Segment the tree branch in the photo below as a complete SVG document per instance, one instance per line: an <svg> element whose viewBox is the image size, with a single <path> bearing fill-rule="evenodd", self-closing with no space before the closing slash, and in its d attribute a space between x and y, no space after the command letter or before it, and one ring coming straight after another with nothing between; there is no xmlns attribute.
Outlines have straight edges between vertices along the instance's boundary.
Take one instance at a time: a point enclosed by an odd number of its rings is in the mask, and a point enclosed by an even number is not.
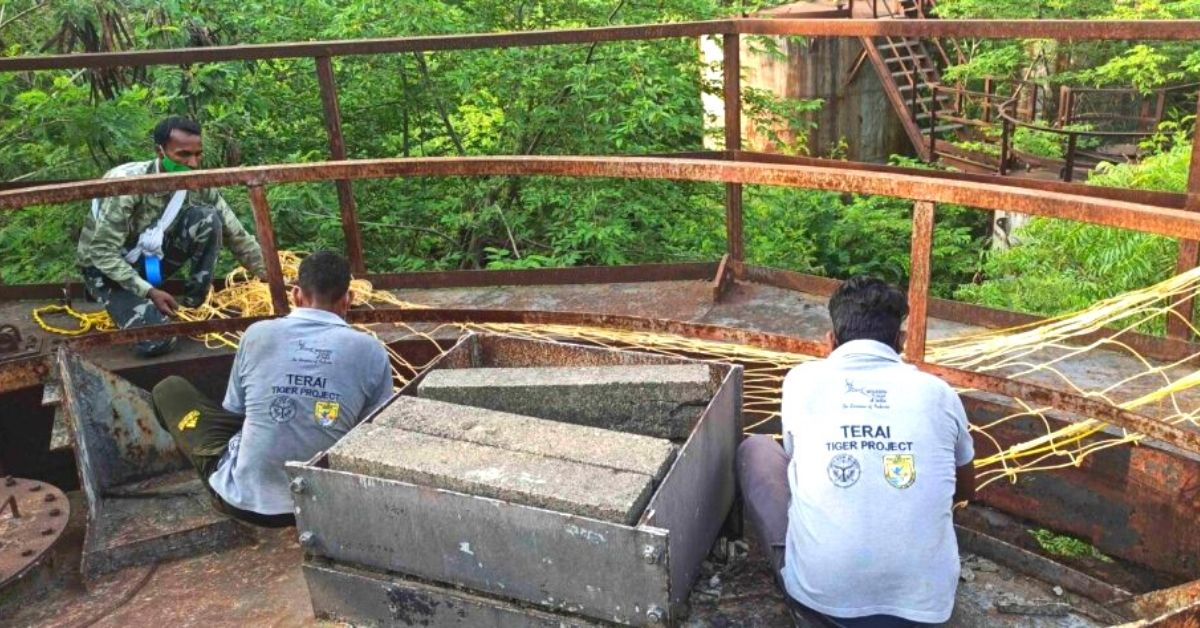
<svg viewBox="0 0 1200 628"><path fill-rule="evenodd" d="M28 14L36 10L40 9L48 4L48 0L43 0L34 5L22 11L21 11L6 19L3 18L3 14L2 7L0 7L0 30L13 23Z"/></svg>
<svg viewBox="0 0 1200 628"><path fill-rule="evenodd" d="M444 104L440 99L434 96L433 100L447 132L460 155L465 156L465 150L460 138L449 117ZM428 91L432 92L431 84L432 83L427 65L425 61L423 52L419 51L413 53L417 61L420 72L422 77L422 81Z"/></svg>

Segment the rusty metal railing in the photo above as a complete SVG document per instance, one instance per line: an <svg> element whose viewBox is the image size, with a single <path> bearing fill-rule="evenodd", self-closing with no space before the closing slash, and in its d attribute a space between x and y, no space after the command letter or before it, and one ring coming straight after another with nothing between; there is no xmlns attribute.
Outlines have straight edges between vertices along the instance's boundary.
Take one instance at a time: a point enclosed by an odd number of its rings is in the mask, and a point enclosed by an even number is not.
<svg viewBox="0 0 1200 628"><path fill-rule="evenodd" d="M445 176L532 175L646 178L720 182L726 184L726 221L728 254L736 263L743 260L742 185L777 185L890 196L915 201L910 277L909 360L923 362L934 203L953 203L989 210L1003 210L1076 220L1181 238L1193 250L1200 239L1200 208L1200 158L1193 159L1187 196L1125 191L1102 191L1072 184L1057 187L1043 182L1017 183L999 178L966 178L945 173L816 160L773 163L769 156L741 151L740 36L744 34L849 37L939 37L1200 40L1200 21L1167 20L1134 22L1037 20L993 21L834 19L742 19L550 31L234 46L0 59L0 72L222 62L240 60L310 57L314 59L334 162L265 166L60 184L0 192L0 210L42 203L60 203L121 194L239 185L248 187L277 312L287 311L265 185L315 180L337 182L347 251L357 273L366 271L350 180L407 176ZM571 44L701 36L720 35L724 41L725 152L711 155L712 159L647 157L500 157L358 160L346 161L336 89L330 59L337 56Z"/></svg>

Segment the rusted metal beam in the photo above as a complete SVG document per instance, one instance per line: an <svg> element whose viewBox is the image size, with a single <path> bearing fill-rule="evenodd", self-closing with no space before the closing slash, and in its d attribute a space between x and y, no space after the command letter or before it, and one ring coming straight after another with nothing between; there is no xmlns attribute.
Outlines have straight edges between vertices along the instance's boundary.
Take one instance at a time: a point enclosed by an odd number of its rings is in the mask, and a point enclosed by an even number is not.
<svg viewBox="0 0 1200 628"><path fill-rule="evenodd" d="M928 326L927 314L931 273L931 257L935 208L934 203L926 201L917 201L914 205L912 224L911 251L908 296L909 310L905 338L904 353L907 360L914 363L923 362L925 358L927 330Z"/></svg>
<svg viewBox="0 0 1200 628"><path fill-rule="evenodd" d="M1167 319L1167 335L1171 338L1183 340L1191 340L1193 332L1189 322L1193 320L1194 299L1191 295L1182 298L1172 306L1171 313ZM1180 274L1193 270L1200 262L1200 241L1188 239L1178 241L1177 263L1175 273ZM1200 203L1196 203L1196 209L1200 211Z"/></svg>
<svg viewBox="0 0 1200 628"><path fill-rule="evenodd" d="M717 270L718 262L516 270L439 271L377 274L366 276L378 289L419 289L511 285L548 285L700 280L712 279ZM968 303L933 298L929 300L929 317L997 329L1029 325L1044 321L1044 317L991 308ZM840 282L834 279L784 270L750 265L732 261L728 264L734 279L801 292L827 298ZM1110 331L1099 331L1074 338L1072 343L1087 344L1110 337L1149 358L1174 362L1200 354L1200 344L1176 339L1149 335L1127 331L1113 337ZM0 285L0 300L55 299L60 297L64 288L62 284ZM73 296L82 295L82 285L74 282L67 287ZM35 381L25 376L21 381Z"/></svg>
<svg viewBox="0 0 1200 628"><path fill-rule="evenodd" d="M267 59L352 56L427 51L521 47L691 37L735 32L734 20L709 21L603 27L582 29L429 36L225 46L82 54L0 58L0 72L60 69L171 65Z"/></svg>
<svg viewBox="0 0 1200 628"><path fill-rule="evenodd" d="M710 287L712 294L712 299L715 304L723 301L734 283L734 275L732 267L732 261L730 255L726 254L721 259L718 265L715 275L710 283Z"/></svg>
<svg viewBox="0 0 1200 628"><path fill-rule="evenodd" d="M1135 597L1121 606L1122 610L1136 617L1147 619L1174 612L1200 603L1200 580L1195 580L1172 587L1152 591Z"/></svg>
<svg viewBox="0 0 1200 628"><path fill-rule="evenodd" d="M735 21L735 27L740 34L842 37L872 37L879 36L935 38L952 38L969 37L990 39L1123 40L1191 40L1200 38L1200 20L1150 20L1140 21L1084 20L884 20L866 19L810 20L795 19L781 20L749 18Z"/></svg>
<svg viewBox="0 0 1200 628"><path fill-rule="evenodd" d="M1184 210L1192 212L1200 213L1200 125L1198 125L1193 137L1193 142L1187 187L1187 195ZM1181 300L1174 306L1172 315L1168 317L1167 332L1170 337L1190 340L1193 332L1189 324L1193 319L1194 299L1190 296ZM1200 241L1181 238L1178 247L1176 274L1187 272L1195 268L1200 262ZM1197 115L1200 120L1200 94L1197 98Z"/></svg>
<svg viewBox="0 0 1200 628"><path fill-rule="evenodd" d="M740 36L733 34L726 34L723 38L723 89L725 151L736 151L741 149L742 141L741 125ZM743 191L740 183L727 183L725 200L726 212L727 252L735 261L744 259L743 217L742 212Z"/></svg>
<svg viewBox="0 0 1200 628"><path fill-rule="evenodd" d="M6 362L0 364L0 393L7 392L41 384L49 373L49 358L45 356L34 356Z"/></svg>
<svg viewBox="0 0 1200 628"><path fill-rule="evenodd" d="M959 523L954 526L962 550L987 558L1022 573L1032 576L1046 582L1051 582L1062 585L1067 590L1081 594L1101 604L1109 604L1128 600L1131 596L1128 592L1054 560L1031 552L963 523ZM987 525L985 518L968 510L967 516L958 517L985 530Z"/></svg>
<svg viewBox="0 0 1200 628"><path fill-rule="evenodd" d="M716 271L718 264L713 262L656 264L533 269L511 270L483 270L431 271L379 274L370 274L365 277L378 289L429 289L459 287L553 285L619 283L698 280L710 279Z"/></svg>
<svg viewBox="0 0 1200 628"><path fill-rule="evenodd" d="M330 154L333 160L343 160L347 157L342 129L342 122L335 76L330 58L326 56L314 58L320 89L325 121L330 145ZM338 195L346 252L353 273L360 276L366 273L361 235L351 181L347 179L340 179L335 182Z"/></svg>
<svg viewBox="0 0 1200 628"><path fill-rule="evenodd" d="M1045 317L991 308L973 304L936 298L929 299L929 315L938 319L997 329L1031 325L1046 321ZM1200 344L1181 340L1149 335L1128 331L1114 335L1111 330L1100 330L1078 336L1070 340L1069 344L1086 345L1108 338L1126 345L1144 357L1173 362L1200 355ZM771 268L733 263L735 279L826 297L830 296L841 282L835 279Z"/></svg>
<svg viewBox="0 0 1200 628"><path fill-rule="evenodd" d="M18 57L0 59L0 72L63 69L169 65L279 58L327 57L429 51L540 46L730 34L818 36L835 37L957 37L1084 40L1200 40L1200 20L1150 20L1128 21L1094 20L920 20L739 18L724 20L606 27L566 30L514 32L252 45Z"/></svg>
<svg viewBox="0 0 1200 628"><path fill-rule="evenodd" d="M501 323L539 325L579 325L681 335L713 341L736 343L778 351L820 357L827 355L829 349L822 343L789 336L706 324L620 315L549 311L450 309L383 309L352 310L347 316L348 322L360 324L414 322L470 324ZM935 375L959 388L986 391L1024 400L1032 406L1046 406L1127 429L1191 452L1200 453L1200 434L1069 392L1029 383L927 363L919 363L917 368ZM180 323L151 327L134 328L74 339L68 342L73 349L128 343L175 335L194 335L218 331L225 332L240 330L262 318L216 320L199 323Z"/></svg>
<svg viewBox="0 0 1200 628"><path fill-rule="evenodd" d="M1200 239L1200 215L1175 209L1061 193L1037 191L996 184L971 183L923 175L900 176L868 171L848 171L841 168L702 160L620 157L538 156L383 159L280 165L98 180L55 187L0 192L0 209L44 203L56 203L106 196L233 185L412 176L552 176L682 180L771 185L879 195L1060 218L1189 239Z"/></svg>
<svg viewBox="0 0 1200 628"><path fill-rule="evenodd" d="M1191 431L1090 398L1036 384L928 363L918 364L919 369L936 375L957 388L980 390L1004 395L1025 401L1031 407L1045 406L1099 421L1135 432L1194 453L1200 453L1200 432Z"/></svg>
<svg viewBox="0 0 1200 628"><path fill-rule="evenodd" d="M1024 189L1047 191L1181 209L1185 206L1186 194L1096 186L1080 183L1066 183L1050 180L1006 178L991 174L979 174L921 169L861 162L846 161L802 156L785 155L744 150L735 152L730 160L760 163L771 163L843 168L843 169L908 175L928 175L947 180L995 184ZM714 152L710 158L719 159L718 153Z"/></svg>
<svg viewBox="0 0 1200 628"><path fill-rule="evenodd" d="M248 188L256 226L256 233L263 255L267 273L267 279L269 286L274 312L279 315L286 315L290 310L288 302L271 219L269 205L264 187L259 184L250 184Z"/></svg>

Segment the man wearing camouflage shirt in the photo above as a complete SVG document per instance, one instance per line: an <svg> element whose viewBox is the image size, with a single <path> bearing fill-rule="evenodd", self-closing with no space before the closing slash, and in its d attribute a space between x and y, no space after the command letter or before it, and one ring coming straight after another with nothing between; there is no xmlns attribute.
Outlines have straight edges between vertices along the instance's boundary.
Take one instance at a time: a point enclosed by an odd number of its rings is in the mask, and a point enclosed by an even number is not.
<svg viewBox="0 0 1200 628"><path fill-rule="evenodd" d="M219 192L207 189L112 197L95 200L85 222L77 248L77 259L88 294L103 304L116 325L121 329L165 323L178 306L194 307L205 301L213 281L218 252L225 241L241 264L261 279L266 277L262 253L256 239L246 231ZM153 132L157 155L153 161L126 163L105 173L104 178L124 177L187 171L199 167L202 154L201 129L194 121L171 116L158 124ZM178 300L158 286L187 263L189 267L184 293ZM145 357L164 354L174 347L175 337L138 342L135 351Z"/></svg>

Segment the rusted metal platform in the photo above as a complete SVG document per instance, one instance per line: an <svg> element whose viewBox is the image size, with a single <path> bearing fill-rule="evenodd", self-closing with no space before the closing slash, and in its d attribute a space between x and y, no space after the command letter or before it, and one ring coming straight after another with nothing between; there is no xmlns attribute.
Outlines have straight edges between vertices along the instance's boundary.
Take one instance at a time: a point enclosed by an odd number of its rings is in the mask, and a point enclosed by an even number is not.
<svg viewBox="0 0 1200 628"><path fill-rule="evenodd" d="M378 286L436 307L419 312L394 310L355 311L349 319L389 332L388 323L565 323L676 333L817 356L824 352L816 337L825 330L821 303L834 286L830 280L745 265L742 207L743 185L767 185L888 196L914 202L907 360L961 388L988 391L965 398L973 422L990 422L1011 413L1007 400L1016 397L1059 411L1047 420L1052 429L1085 415L1150 436L1139 446L1098 451L1077 467L987 487L979 503L1026 520L963 513L964 546L1115 606L1056 617L1038 616L1037 625L1086 625L1112 622L1105 610L1138 609L1143 618L1195 601L1195 579L1200 577L1200 538L1193 533L1200 518L1200 432L1158 421L1155 407L1131 412L1065 390L1051 378L1015 380L931 364L925 360L925 338L958 330L1031 322L1031 317L929 298L930 260L935 203L957 203L983 211L1004 210L1141 231L1180 239L1179 270L1195 268L1200 250L1200 141L1195 144L1187 194L1167 194L742 152L739 39L751 35L942 37L1196 40L1200 21L995 21L733 18L720 21L609 27L568 31L459 35L0 59L0 72L306 57L315 59L333 162L273 165L43 186L3 185L0 210L133 193L239 185L249 192L276 312L288 311L265 186L321 181L336 182L348 256L360 277L366 270L350 180L414 176L545 176L704 181L725 184L727 255L721 262L610 269L400 274L371 276ZM569 44L718 35L724 43L725 150L660 156L530 156L346 160L331 57L351 55ZM4 604L0 612L16 614L14 623L306 623L312 610L297 602L300 550L282 533L257 533L255 546L116 572L83 591L75 581L62 581L42 603ZM70 487L75 470L70 451L49 451L54 397L49 342L30 331L40 353L0 365L0 461L8 471ZM241 330L249 320L229 320L85 337L72 344L90 360L144 389L169 374L184 374L209 395L220 396L232 356L188 345L166 359L133 361L122 343L168 333ZM1119 563L1112 571L1048 560L1022 546L1029 523L1083 536ZM751 608L734 604L725 619L706 611L693 595L694 619L702 624L779 625L778 595L750 587ZM1167 338L1122 337L1143 356L1169 363L1198 353L1185 325L1172 324ZM1129 372L1128 357L1100 350L1070 366L1081 384L1099 385ZM0 315L24 325L30 299L55 299L63 292L56 286L0 287ZM978 443L981 455L1046 433L1047 422L1017 420L991 431L998 443ZM391 345L416 364L425 364L444 348L398 338ZM965 581L959 609L986 608L989 596ZM1058 611L1051 601L1005 603L1010 610ZM1011 624L988 610L960 625ZM977 577L985 592L999 588L990 575ZM1191 313L1190 301L1175 306L1183 317ZM475 310L436 308L449 302ZM1047 585L1025 582L1035 592Z"/></svg>
<svg viewBox="0 0 1200 628"><path fill-rule="evenodd" d="M1121 597L1183 583L1196 571L1193 535L1185 533L1196 519L1198 504L1190 490L1200 482L1200 459L1174 449L1152 445L1099 452L1081 468L1029 477L1015 485L997 484L984 491L980 501L1008 512L1036 512L1039 524L1084 536L1110 555L1126 559L1102 574L1089 564L1075 564L1071 572L1051 567L1064 564L1035 560L1028 569L1043 575L1047 583L1008 571L984 571L977 581L991 590L964 581L955 625L1020 625L1030 618L997 613L995 601L1013 599L1055 602L1052 586L1090 590L1093 594ZM103 578L90 590L111 592L103 597L63 583L43 603L56 611L42 616L50 626L59 612L82 617L111 610L115 598L129 601L113 612L114 626L123 619L187 618L219 621L260 617L270 624L272 617L310 621L311 613L299 568L302 554L293 533L254 533L254 545L151 567L133 567ZM749 281L730 281L716 301L711 278L674 281L399 289L394 293L406 301L436 308L587 312L679 321L780 334L803 341L814 341L827 327L823 295ZM695 622L773 626L786 610L754 556L728 566L711 557L690 602ZM184 373L215 395L222 393L232 355L226 350L211 351L187 341L178 353L149 361L134 359L125 345L87 349L87 357L146 388L168 373ZM973 515L961 523L1024 546L999 550L1013 560L1031 560L1026 523ZM1128 357L1099 350L1077 365L1078 376L1096 384L1129 371ZM162 604L179 579L197 578L197 572L218 581L234 578L236 594L214 585L184 603ZM1104 625L1095 617L1106 611L1092 608L1082 614L1037 619L1042 625ZM966 399L974 421L986 421L1002 410L996 398L980 396ZM980 329L961 322L931 317L929 334L933 337ZM50 414L41 407L41 387L19 424L43 423L48 443ZM1023 440L1044 427L1015 425L1000 435L1002 439ZM431 358L436 354L427 341L400 341L395 345ZM386 338L399 338L407 332L384 323L373 327ZM21 609L19 617L35 622L40 604ZM4 305L7 311L27 314L31 302ZM1101 585L1076 579L1075 573L1096 573ZM713 597L712 575L719 576L721 595ZM246 577L239 566L253 563L255 577ZM66 562L65 571L78 570L77 560ZM64 541L79 551L80 537ZM1157 566L1149 572L1128 561ZM12 430L14 414L6 414L6 427ZM446 347L455 338L446 333Z"/></svg>

